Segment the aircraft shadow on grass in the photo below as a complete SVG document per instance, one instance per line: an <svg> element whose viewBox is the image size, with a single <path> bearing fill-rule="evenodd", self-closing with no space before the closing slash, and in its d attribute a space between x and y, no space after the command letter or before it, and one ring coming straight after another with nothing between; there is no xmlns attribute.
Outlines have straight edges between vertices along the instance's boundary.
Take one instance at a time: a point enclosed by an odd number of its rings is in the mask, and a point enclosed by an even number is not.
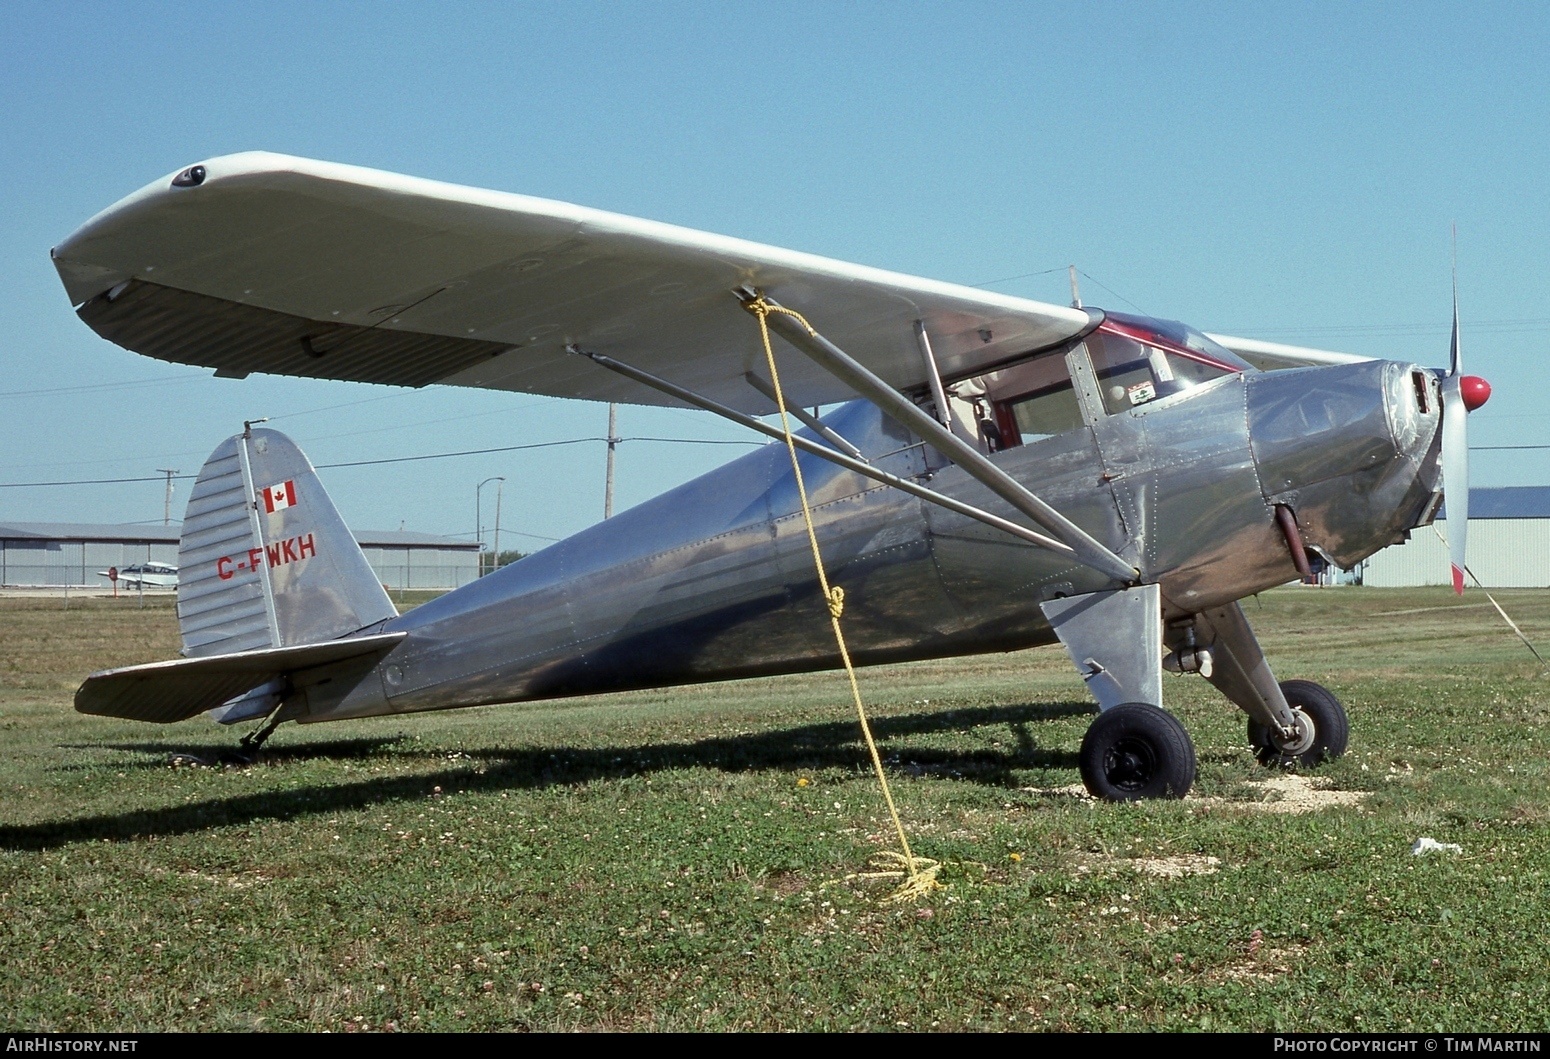
<svg viewBox="0 0 1550 1059"><path fill-rule="evenodd" d="M228 746L202 746L197 749L164 742L104 742L59 744L61 749L112 751L153 755L149 758L127 762L115 762L112 766L113 771L164 770L168 767L168 756L182 754L211 763L242 764ZM301 743L286 747L277 747L265 753L263 763L279 764L315 760L332 760L341 761L369 758L403 742L406 736L399 735L388 737L340 739ZM104 767L102 763L81 762L56 766L48 771L65 772L99 771ZM230 761L223 760L223 753L232 756Z"/></svg>
<svg viewBox="0 0 1550 1059"><path fill-rule="evenodd" d="M628 746L487 748L456 752L485 765L472 771L465 767L429 773L263 792L165 807L0 828L0 850L40 851L87 841L126 841L370 808L374 805L427 798L439 788L448 794L577 785L600 779L620 779L669 769L701 767L739 773L763 770L805 771L829 768L869 769L870 761L855 721L833 722L677 743ZM1074 752L1039 747L1028 727L1033 722L1094 713L1091 703L1068 702L965 709L874 719L871 724L887 767L914 775L931 775L1001 787L1017 786L1015 770L1077 767ZM446 760L447 750L404 751L391 749L404 737L324 741L267 749L262 760L270 766L319 759L349 760L376 756ZM885 745L889 739L940 732L959 732L993 723L1012 727L1013 745L959 750ZM165 743L70 744L80 748L166 754L175 749Z"/></svg>

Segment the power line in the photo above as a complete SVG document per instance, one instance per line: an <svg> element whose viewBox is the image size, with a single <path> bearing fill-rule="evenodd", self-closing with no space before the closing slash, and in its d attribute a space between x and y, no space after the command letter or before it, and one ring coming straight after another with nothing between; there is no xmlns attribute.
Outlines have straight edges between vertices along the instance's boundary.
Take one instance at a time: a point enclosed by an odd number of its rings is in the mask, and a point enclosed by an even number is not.
<svg viewBox="0 0 1550 1059"><path fill-rule="evenodd" d="M371 460L334 463L317 465L318 469L338 468L399 463L564 446L594 442L607 442L609 438L598 436L512 446ZM649 437L626 437L617 440L623 442L635 441L713 445L742 445L761 446L766 442Z"/></svg>
<svg viewBox="0 0 1550 1059"><path fill-rule="evenodd" d="M1448 332L1450 324L1444 321L1417 323L1395 323L1281 327L1230 326L1214 329L1225 332L1272 336L1362 337L1431 337ZM1525 333L1550 330L1550 319L1527 318L1475 321L1465 324L1465 334L1480 334Z"/></svg>
<svg viewBox="0 0 1550 1059"><path fill-rule="evenodd" d="M382 465L557 447L594 442L607 442L605 437L585 437L574 439L472 450L425 454L369 460L339 462L316 465L317 469L327 469ZM82 485L129 484L151 481L182 480L196 478L190 474L180 474L173 476L162 475L99 479L0 483L0 488L60 487ZM762 446L767 442L642 436L621 438L620 442L645 442L681 444Z"/></svg>
<svg viewBox="0 0 1550 1059"><path fill-rule="evenodd" d="M153 481L160 482L166 480L164 475L106 479L55 481L8 483L0 483L0 488L20 488L66 486L138 483ZM177 475L173 480L192 479L193 475Z"/></svg>
<svg viewBox="0 0 1550 1059"><path fill-rule="evenodd" d="M193 375L183 374L120 382L106 382L29 390L0 392L0 399L92 392L196 381L212 377L201 374Z"/></svg>
<svg viewBox="0 0 1550 1059"><path fill-rule="evenodd" d="M504 531L513 535L531 538L556 543L562 539L520 531L512 530L509 529Z"/></svg>
<svg viewBox="0 0 1550 1059"><path fill-rule="evenodd" d="M768 443L749 440L722 440L635 436L618 438L619 442L648 442L686 444L760 446Z"/></svg>

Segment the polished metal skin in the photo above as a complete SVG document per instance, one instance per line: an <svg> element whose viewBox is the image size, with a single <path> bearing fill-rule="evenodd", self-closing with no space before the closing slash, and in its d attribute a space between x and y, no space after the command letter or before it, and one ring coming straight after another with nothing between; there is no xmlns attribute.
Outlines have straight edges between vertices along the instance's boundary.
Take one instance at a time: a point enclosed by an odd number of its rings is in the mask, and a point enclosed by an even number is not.
<svg viewBox="0 0 1550 1059"><path fill-rule="evenodd" d="M1086 349L1079 342L1065 354L1083 410L1084 426L991 455L996 465L1139 570L1139 583L1158 586L1169 647L1202 612L1216 611L1220 628L1199 625L1243 656L1237 678L1212 681L1248 712L1274 722L1285 707L1243 691L1264 659L1230 620L1237 599L1295 578L1295 564L1273 513L1279 503L1293 510L1307 547L1347 567L1427 521L1438 500L1439 405L1434 374L1410 365L1379 361L1272 372L1243 371L1119 413L1105 414ZM276 717L304 722L626 690L839 667L819 593L787 453L773 444L364 633L403 632L405 638L363 678L287 699ZM1133 587L1081 563L805 454L801 462L830 579L844 588L846 634L856 663L869 664L1019 649L1057 639L1041 605L1057 598ZM823 419L880 468L1014 521L1018 511L866 402L856 400Z"/></svg>

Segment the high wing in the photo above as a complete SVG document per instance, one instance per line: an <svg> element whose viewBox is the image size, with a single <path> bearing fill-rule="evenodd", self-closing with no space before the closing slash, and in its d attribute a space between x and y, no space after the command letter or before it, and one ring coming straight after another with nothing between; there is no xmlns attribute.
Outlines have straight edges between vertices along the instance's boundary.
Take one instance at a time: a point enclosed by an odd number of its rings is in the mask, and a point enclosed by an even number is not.
<svg viewBox="0 0 1550 1059"><path fill-rule="evenodd" d="M269 153L253 152L215 158L149 185L94 217L53 250L54 262L80 315L96 332L126 348L165 360L211 367L225 377L260 372L416 386L438 383L647 404L678 402L564 351L568 344L615 357L744 412L766 414L772 405L744 376L762 362L757 328L733 292L752 287L810 316L814 325L895 389L910 391L928 383L914 322L923 321L943 377L960 377L1082 333L1096 318L1079 310L943 283L563 203ZM805 358L792 357L781 376L792 403L812 405L851 398L851 390Z"/></svg>
<svg viewBox="0 0 1550 1059"><path fill-rule="evenodd" d="M1275 370L1287 368L1357 363L1374 359L1370 357L1315 349L1218 334L1208 334L1207 337L1220 344L1261 370Z"/></svg>

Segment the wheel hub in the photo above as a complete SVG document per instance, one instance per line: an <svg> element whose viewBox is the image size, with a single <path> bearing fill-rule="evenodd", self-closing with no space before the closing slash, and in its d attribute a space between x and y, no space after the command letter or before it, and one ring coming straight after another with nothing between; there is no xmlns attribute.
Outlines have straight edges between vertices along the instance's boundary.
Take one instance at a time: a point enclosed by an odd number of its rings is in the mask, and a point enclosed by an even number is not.
<svg viewBox="0 0 1550 1059"><path fill-rule="evenodd" d="M1156 750L1146 741L1134 738L1121 738L1104 755L1104 771L1109 782L1118 789L1131 792L1145 788L1155 774L1157 763Z"/></svg>
<svg viewBox="0 0 1550 1059"><path fill-rule="evenodd" d="M1299 707L1292 707L1293 732L1290 736L1272 731L1271 737L1277 749L1283 754L1294 757L1305 753L1313 747L1317 735L1315 725L1311 717Z"/></svg>

